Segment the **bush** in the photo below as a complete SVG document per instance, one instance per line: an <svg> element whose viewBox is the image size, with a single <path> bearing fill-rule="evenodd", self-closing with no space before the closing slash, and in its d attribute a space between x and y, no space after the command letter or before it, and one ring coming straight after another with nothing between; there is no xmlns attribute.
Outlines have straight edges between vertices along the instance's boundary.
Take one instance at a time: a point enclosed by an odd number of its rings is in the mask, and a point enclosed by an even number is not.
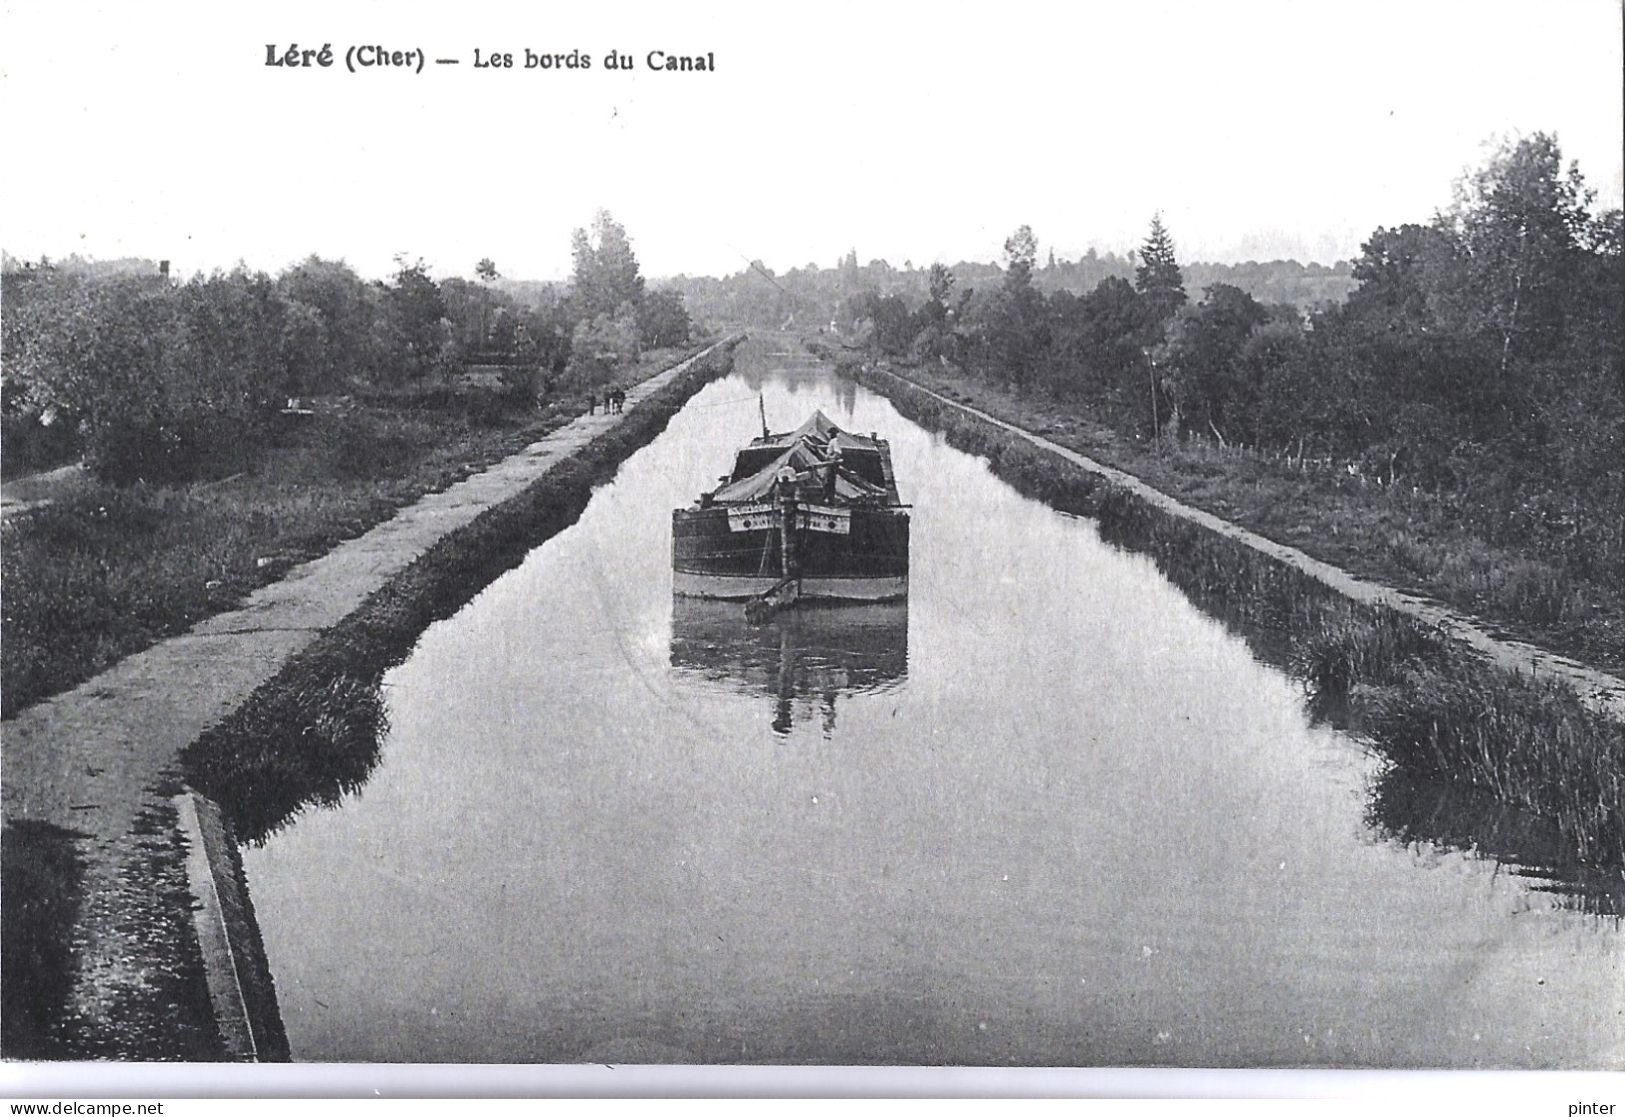
<svg viewBox="0 0 1625 1117"><path fill-rule="evenodd" d="M645 348L662 348L680 346L690 341L691 323L680 293L668 290L659 290L646 293L636 312L640 342Z"/></svg>
<svg viewBox="0 0 1625 1117"><path fill-rule="evenodd" d="M335 473L341 478L353 480L370 480L399 473L423 453L422 441L415 436L410 422L381 420L370 417L357 417L333 428L331 432Z"/></svg>
<svg viewBox="0 0 1625 1117"><path fill-rule="evenodd" d="M615 316L601 315L579 322L572 336L569 362L564 377L570 387L589 388L608 383L618 370L636 362L641 352L635 311L630 304L623 304Z"/></svg>
<svg viewBox="0 0 1625 1117"><path fill-rule="evenodd" d="M8 478L30 472L57 467L78 460L81 454L81 440L76 424L61 421L44 424L36 414L13 414L0 418L0 442L4 447L3 465Z"/></svg>
<svg viewBox="0 0 1625 1117"><path fill-rule="evenodd" d="M269 431L241 415L204 411L173 421L127 419L123 421L98 420L88 424L85 451L86 465L100 478L122 484L138 482L163 483L229 475L249 467Z"/></svg>

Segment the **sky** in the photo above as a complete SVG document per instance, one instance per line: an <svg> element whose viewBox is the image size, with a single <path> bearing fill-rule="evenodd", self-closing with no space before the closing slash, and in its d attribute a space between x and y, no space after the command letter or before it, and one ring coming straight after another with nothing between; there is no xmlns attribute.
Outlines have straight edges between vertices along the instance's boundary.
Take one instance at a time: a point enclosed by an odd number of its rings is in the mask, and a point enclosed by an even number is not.
<svg viewBox="0 0 1625 1117"><path fill-rule="evenodd" d="M345 259L368 277L388 274L397 255L426 261L437 276L469 275L482 256L516 279L567 276L570 232L605 207L628 229L646 275L732 274L756 257L779 271L813 262L828 267L849 249L896 264L997 259L1006 235L1023 223L1057 256L1134 248L1160 210L1183 260L1348 259L1376 226L1426 220L1451 201L1451 184L1509 135L1551 131L1608 205L1623 194L1620 0L1364 0L1360 4L1227 0L745 3L337 3L182 4L4 0L0 59L8 170L0 179L0 243L11 255L169 258L180 274L243 263L272 272L312 253ZM346 70L345 48L366 44L459 60L459 65ZM331 68L267 67L267 45L335 48ZM716 72L656 72L645 66L650 50L715 57ZM525 69L524 50L591 55L589 71ZM474 67L474 51L513 54L514 68ZM605 69L609 51L633 56L632 72Z"/></svg>

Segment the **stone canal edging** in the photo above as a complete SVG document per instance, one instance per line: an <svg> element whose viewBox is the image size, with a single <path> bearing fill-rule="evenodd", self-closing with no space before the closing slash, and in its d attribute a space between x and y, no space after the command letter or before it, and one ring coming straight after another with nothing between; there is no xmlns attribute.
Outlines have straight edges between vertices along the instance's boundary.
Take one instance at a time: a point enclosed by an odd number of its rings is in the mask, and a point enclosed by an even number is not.
<svg viewBox="0 0 1625 1117"><path fill-rule="evenodd" d="M355 613L423 556L488 513L513 504L625 422L640 430L657 414L664 420L687 396L731 366L731 350L744 338L737 334L713 344L628 390L624 413L584 415L474 476L422 498L370 530L249 595L238 609L205 619L187 632L128 657L78 687L31 706L3 723L0 792L5 821L53 824L76 835L84 863L81 904L73 932L74 973L65 1012L71 1019L69 1050L82 1043L81 1057L198 1058L197 1048L152 1049L166 1039L161 1026L131 1027L129 1018L160 1022L175 1006L152 1004L151 969L191 971L196 965L141 957L141 950L163 950L114 903L96 901L128 890L151 858L153 818L167 818L186 841L186 878L203 971L186 978L206 983L219 1037L217 1058L279 1058L287 1054L227 822L215 805L179 785L182 750L234 712L330 629ZM623 457L637 446L606 438ZM193 955L189 944L169 952Z"/></svg>
<svg viewBox="0 0 1625 1117"><path fill-rule="evenodd" d="M1595 708L1625 720L1625 680L1528 643L1495 635L1472 618L1427 599L1368 580L1171 497L1132 474L1100 462L969 405L946 397L900 374L871 363L863 370L930 398L937 403L1004 430L1099 477L1166 514L1232 540L1304 574L1353 601L1387 607L1437 629L1478 652L1493 663L1513 671L1561 680Z"/></svg>
<svg viewBox="0 0 1625 1117"><path fill-rule="evenodd" d="M186 876L196 903L193 914L210 1001L226 1058L239 1061L288 1061L287 1039L276 1003L274 987L245 884L239 848L218 805L196 792L184 791L174 799L179 827L187 845Z"/></svg>

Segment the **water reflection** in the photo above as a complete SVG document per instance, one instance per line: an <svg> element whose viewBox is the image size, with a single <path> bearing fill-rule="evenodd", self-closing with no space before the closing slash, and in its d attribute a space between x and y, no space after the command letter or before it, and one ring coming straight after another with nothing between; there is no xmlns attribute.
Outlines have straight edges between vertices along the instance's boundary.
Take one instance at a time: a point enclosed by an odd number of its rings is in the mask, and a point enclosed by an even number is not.
<svg viewBox="0 0 1625 1117"><path fill-rule="evenodd" d="M741 385L752 393L769 392L788 386L792 389L809 387L817 389L822 396L835 396L835 406L849 412L856 401L858 387L855 381L831 378L827 364L806 352L776 348L764 354L766 360L742 360L736 363L732 378L735 384Z"/></svg>
<svg viewBox="0 0 1625 1117"><path fill-rule="evenodd" d="M1408 846L1425 845L1485 860L1532 881L1534 890L1552 895L1558 906L1585 913L1617 917L1625 913L1625 875L1588 865L1574 856L1572 838L1566 838L1552 821L1518 809L1469 786L1437 783L1390 763L1373 782L1365 823L1379 838ZM1106 502L1097 520L1102 538L1127 550L1147 555L1191 603L1245 641L1258 660L1303 677L1293 634L1328 624L1320 607L1331 595L1309 577L1278 563L1239 565L1221 557L1228 542L1125 502ZM1311 722L1359 737L1368 733L1346 686L1303 680L1305 710ZM1426 655L1426 641L1414 640L1402 654Z"/></svg>
<svg viewBox="0 0 1625 1117"><path fill-rule="evenodd" d="M783 611L764 624L749 624L740 603L673 596L670 661L674 669L716 682L738 693L772 696L772 731L788 737L796 721L816 710L826 740L835 732L837 698L843 695L883 689L906 677L908 662L908 614L906 601L866 605L804 607Z"/></svg>
<svg viewBox="0 0 1625 1117"><path fill-rule="evenodd" d="M1551 894L1559 906L1596 915L1618 917L1625 915L1625 876L1577 862L1555 825L1470 788L1418 781L1391 767L1374 780L1366 821L1381 837L1406 844L1461 851L1493 860L1533 882L1533 890Z"/></svg>

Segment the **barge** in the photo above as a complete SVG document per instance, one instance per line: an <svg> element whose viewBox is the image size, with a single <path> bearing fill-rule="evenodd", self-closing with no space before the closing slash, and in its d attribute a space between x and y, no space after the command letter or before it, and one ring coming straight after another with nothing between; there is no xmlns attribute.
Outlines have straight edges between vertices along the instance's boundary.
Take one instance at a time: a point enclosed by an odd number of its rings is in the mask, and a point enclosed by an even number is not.
<svg viewBox="0 0 1625 1117"><path fill-rule="evenodd" d="M819 410L794 431L775 434L766 431L737 452L732 470L715 490L702 494L692 507L673 511L672 548L674 591L677 595L764 603L774 608L797 601L872 602L899 600L907 596L909 561L909 513L899 496L888 442L873 433L866 436L844 431Z"/></svg>

